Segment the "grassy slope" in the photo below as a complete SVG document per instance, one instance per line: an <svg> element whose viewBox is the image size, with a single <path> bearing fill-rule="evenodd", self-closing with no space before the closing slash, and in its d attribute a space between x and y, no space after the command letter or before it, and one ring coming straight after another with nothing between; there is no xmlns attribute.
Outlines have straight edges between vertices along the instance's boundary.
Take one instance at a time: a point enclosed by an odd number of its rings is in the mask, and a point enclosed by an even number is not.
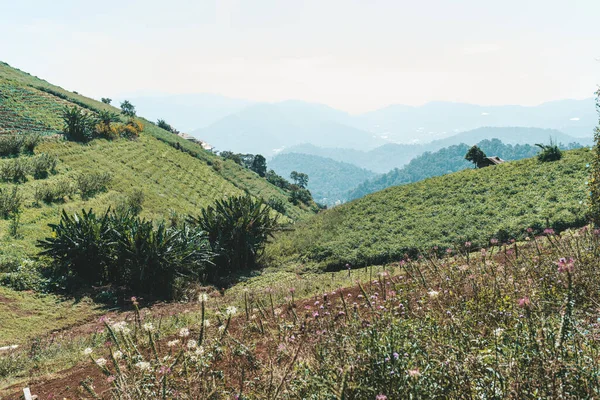
<svg viewBox="0 0 600 400"><path fill-rule="evenodd" d="M305 262L338 268L348 262L357 265L398 260L408 251L419 249L430 249L436 245L442 248L472 241L474 246L485 245L491 237L503 238L520 237L528 226L540 230L548 226L559 229L583 225L586 199L585 182L589 174L587 165L593 158L588 148L566 152L561 162L541 163L532 158L478 170L467 170L403 186L389 188L325 212L308 221L297 225L295 231L283 234L267 249L273 264Z"/></svg>
<svg viewBox="0 0 600 400"><path fill-rule="evenodd" d="M91 207L97 210L103 210L116 203L134 189L143 189L145 196L143 216L155 219L168 218L172 210L182 214L195 213L218 198L245 192L268 199L276 196L286 202L288 216L297 219L307 216L309 212L291 205L283 192L255 174L231 162L223 162L215 155L205 151L199 146L163 130L145 120L145 129L138 141L117 140L112 142L97 139L86 146L57 139L47 139L36 149L36 153L49 153L59 157L58 174L43 180L35 180L31 176L28 182L18 185L24 198L24 211L21 217L20 232L24 238L14 240L7 235L9 221L0 220L0 259L32 257L37 252L35 242L49 233L48 223L56 222L62 209L73 211ZM62 126L60 113L68 101L37 89L41 87L49 88L96 109L118 110L113 107L61 89L39 79L0 63L0 133L39 133L47 135L59 133ZM110 171L114 177L108 191L84 202L77 194L63 204L33 206L33 193L36 185L48 184L52 181L72 177L79 173L90 171ZM8 314L20 316L20 326L28 325L32 336L65 326L90 315L91 310L83 309L72 310L65 302L65 313L70 316L58 317L41 311L17 313L25 309L26 301L14 302L11 309L0 308L0 321ZM19 339L19 331L3 327L3 336L0 341L9 342ZM17 296L29 297L34 305L37 298L27 293L17 294L3 287L4 297ZM2 189L13 185L8 183L0 183ZM177 143L185 152L172 148ZM56 298L50 295L46 301L55 302Z"/></svg>

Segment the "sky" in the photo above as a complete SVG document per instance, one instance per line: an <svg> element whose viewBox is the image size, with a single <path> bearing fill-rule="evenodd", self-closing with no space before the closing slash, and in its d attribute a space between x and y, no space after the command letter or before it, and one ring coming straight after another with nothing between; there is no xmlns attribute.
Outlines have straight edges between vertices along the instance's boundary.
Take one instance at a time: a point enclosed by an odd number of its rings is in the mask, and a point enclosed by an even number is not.
<svg viewBox="0 0 600 400"><path fill-rule="evenodd" d="M145 94L213 93L229 97L271 102L293 99L322 103L355 114L394 104L418 105L431 101L453 101L489 105L512 104L533 105L552 100L590 98L600 81L600 0L196 0L142 1L0 0L0 60L63 87L95 98Z"/></svg>

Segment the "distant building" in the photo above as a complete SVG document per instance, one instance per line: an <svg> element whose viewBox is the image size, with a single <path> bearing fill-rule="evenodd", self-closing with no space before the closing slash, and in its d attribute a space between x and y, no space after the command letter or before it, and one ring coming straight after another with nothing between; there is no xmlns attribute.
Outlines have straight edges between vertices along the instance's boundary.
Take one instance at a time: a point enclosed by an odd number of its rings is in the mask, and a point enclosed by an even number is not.
<svg viewBox="0 0 600 400"><path fill-rule="evenodd" d="M180 132L179 134L178 132L178 136L182 137L182 138L198 144L202 146L205 150L211 151L214 148L211 145L188 134Z"/></svg>
<svg viewBox="0 0 600 400"><path fill-rule="evenodd" d="M491 157L485 157L482 161L477 164L477 168L481 168L490 166L497 165L504 163L505 161L497 156L493 156Z"/></svg>

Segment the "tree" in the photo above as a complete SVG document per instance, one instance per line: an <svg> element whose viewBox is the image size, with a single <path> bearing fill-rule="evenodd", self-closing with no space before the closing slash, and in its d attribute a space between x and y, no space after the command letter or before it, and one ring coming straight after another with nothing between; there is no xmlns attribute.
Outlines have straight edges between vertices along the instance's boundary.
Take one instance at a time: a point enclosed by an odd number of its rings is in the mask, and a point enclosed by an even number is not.
<svg viewBox="0 0 600 400"><path fill-rule="evenodd" d="M101 101L106 104L111 104L112 100L113 99L107 98L101 98Z"/></svg>
<svg viewBox="0 0 600 400"><path fill-rule="evenodd" d="M265 178L266 176L267 181L274 185L278 187L286 190L290 188L290 184L286 179L275 173L275 171L271 169L267 172Z"/></svg>
<svg viewBox="0 0 600 400"><path fill-rule="evenodd" d="M121 103L120 108L121 106L121 113L126 116L132 118L136 116L135 106L132 104L127 100L126 100Z"/></svg>
<svg viewBox="0 0 600 400"><path fill-rule="evenodd" d="M226 160L231 160L240 166L244 164L240 155L241 154L237 154L230 151L222 151L221 153L220 151L220 156Z"/></svg>
<svg viewBox="0 0 600 400"><path fill-rule="evenodd" d="M465 159L475 164L476 168L480 165L486 157L486 155L477 145L473 145L468 151L465 156Z"/></svg>
<svg viewBox="0 0 600 400"><path fill-rule="evenodd" d="M305 189L308 183L309 179L308 175L304 173L301 173L296 171L292 171L290 175L290 177L294 182L294 183L300 187L300 188Z"/></svg>
<svg viewBox="0 0 600 400"><path fill-rule="evenodd" d="M259 154L257 154L254 158L250 167L251 170L257 173L260 177L265 177L267 172L267 165L265 157Z"/></svg>
<svg viewBox="0 0 600 400"><path fill-rule="evenodd" d="M246 195L217 201L214 205L204 208L200 215L189 219L191 223L207 233L214 253L218 254L214 261L216 267L211 276L213 280L223 277L235 271L256 268L257 260L268 240L278 229L278 214L272 212L271 208L265 204L262 199L253 199L250 195Z"/></svg>

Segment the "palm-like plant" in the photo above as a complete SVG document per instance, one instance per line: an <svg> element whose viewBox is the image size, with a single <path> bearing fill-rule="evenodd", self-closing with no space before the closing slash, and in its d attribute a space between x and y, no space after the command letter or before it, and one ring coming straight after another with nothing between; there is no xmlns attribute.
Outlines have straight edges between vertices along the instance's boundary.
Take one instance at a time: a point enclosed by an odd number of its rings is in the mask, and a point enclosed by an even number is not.
<svg viewBox="0 0 600 400"><path fill-rule="evenodd" d="M198 217L190 217L190 222L207 233L214 252L218 254L215 260L216 268L210 278L221 277L234 271L256 267L257 259L267 241L278 228L278 215L260 199L253 199L250 195L218 200L215 204L204 209Z"/></svg>

